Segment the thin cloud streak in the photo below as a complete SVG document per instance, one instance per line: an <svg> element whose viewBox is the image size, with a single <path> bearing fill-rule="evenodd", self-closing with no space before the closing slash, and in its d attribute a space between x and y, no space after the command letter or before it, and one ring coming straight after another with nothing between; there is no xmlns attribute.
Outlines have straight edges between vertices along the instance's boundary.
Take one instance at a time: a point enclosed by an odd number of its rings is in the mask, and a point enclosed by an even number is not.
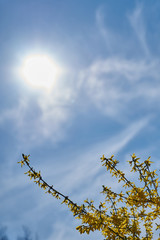
<svg viewBox="0 0 160 240"><path fill-rule="evenodd" d="M101 7L97 10L96 15L96 23L100 34L104 40L105 42L106 47L110 54L111 53L113 52L113 47L115 44L115 33L113 33L109 28L108 29L104 23L104 19L103 8Z"/></svg>
<svg viewBox="0 0 160 240"><path fill-rule="evenodd" d="M67 192L73 193L76 190L78 186L85 186L86 182L88 181L95 182L96 177L101 171L101 164L99 159L103 154L108 155L105 157L108 157L113 154L116 153L120 152L132 139L134 139L138 133L148 125L151 119L151 117L147 117L133 123L127 127L115 136L110 139L106 141L101 142L93 146L86 152L77 157L75 156L76 161L74 164L74 169L72 163L71 164L71 165L67 167L66 172L67 173L63 172L63 177L59 183L59 187ZM48 174L50 172L49 168L48 170ZM61 177L61 172L59 174ZM87 192L83 193L86 194ZM88 191L87 188L86 191ZM65 184L65 189L64 187Z"/></svg>
<svg viewBox="0 0 160 240"><path fill-rule="evenodd" d="M142 5L137 5L136 9L134 10L132 14L128 15L128 17L130 21L131 25L133 28L140 43L142 48L143 48L144 52L147 55L145 56L150 56L150 52L147 44L146 37L146 32L144 23L143 18L143 9Z"/></svg>

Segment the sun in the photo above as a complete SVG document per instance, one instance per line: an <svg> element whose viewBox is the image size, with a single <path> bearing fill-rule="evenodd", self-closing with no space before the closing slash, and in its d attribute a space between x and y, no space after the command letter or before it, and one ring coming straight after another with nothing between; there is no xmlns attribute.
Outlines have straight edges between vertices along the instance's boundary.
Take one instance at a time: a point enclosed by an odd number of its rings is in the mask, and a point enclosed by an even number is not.
<svg viewBox="0 0 160 240"><path fill-rule="evenodd" d="M21 68L21 75L28 84L35 88L44 88L49 89L53 86L61 71L59 66L54 62L52 58L46 55L36 54L32 55L30 55L25 58L23 64Z"/></svg>

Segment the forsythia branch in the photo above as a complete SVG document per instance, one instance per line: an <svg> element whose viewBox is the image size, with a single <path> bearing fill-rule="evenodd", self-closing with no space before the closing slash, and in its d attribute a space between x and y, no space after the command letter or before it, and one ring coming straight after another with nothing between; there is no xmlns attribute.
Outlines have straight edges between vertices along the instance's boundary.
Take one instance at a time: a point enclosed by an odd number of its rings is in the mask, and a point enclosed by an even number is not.
<svg viewBox="0 0 160 240"><path fill-rule="evenodd" d="M93 200L88 201L88 199L83 202L86 204L78 205L75 203L68 197L58 191L46 182L42 177L40 171L36 172L30 165L29 156L22 154L23 159L19 162L21 166L27 165L29 169L26 173L30 178L30 181L33 177L34 182L48 193L58 199L64 198L62 202L66 204L76 218L81 220L82 224L76 228L81 234L85 233L89 234L92 231L99 230L106 239L130 239L128 240L137 239L153 239L153 222L160 216L160 199L158 191L159 178L155 178L157 175L155 170L151 172L149 168L151 164L150 157L142 163L139 163L139 159L133 153L132 159L129 163L132 167L131 171L138 172L139 174L139 180L145 184L142 188L136 186L134 182L130 182L122 171L117 169L118 160L113 159L114 155L109 158L105 158L103 154L101 159L102 165L114 176L118 178L118 182L124 181L123 187L130 188L125 194L121 191L120 193L116 193L106 186L102 185L103 189L102 193L105 195L105 202L99 204L99 208L95 208ZM146 231L146 236L141 237L141 233L140 223L142 223ZM125 206L121 207L116 206L120 202L125 204ZM110 208L105 207L107 202L112 204ZM156 230L160 230L160 224L156 223L157 227ZM108 209L111 209L110 214L108 214Z"/></svg>

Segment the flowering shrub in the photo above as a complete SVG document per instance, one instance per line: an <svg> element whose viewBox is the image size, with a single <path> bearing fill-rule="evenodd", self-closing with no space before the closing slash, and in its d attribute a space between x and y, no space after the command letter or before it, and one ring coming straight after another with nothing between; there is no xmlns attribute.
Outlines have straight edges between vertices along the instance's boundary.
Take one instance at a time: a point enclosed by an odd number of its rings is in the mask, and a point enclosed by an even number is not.
<svg viewBox="0 0 160 240"><path fill-rule="evenodd" d="M82 205L78 205L72 201L69 197L64 195L55 189L54 189L53 185L49 185L42 177L40 171L36 172L30 165L29 156L22 154L23 159L19 162L22 166L27 165L29 169L26 173L30 178L30 180L34 179L34 182L48 193L58 199L63 199L62 203L66 204L72 212L74 217L81 220L82 224L76 228L81 234L85 233L89 234L92 231L99 230L105 238L105 240L124 239L134 240L143 239L153 239L153 222L159 218L160 212L160 197L158 193L158 185L160 182L157 177L156 170L150 172L150 166L151 164L150 157L140 164L139 160L134 153L130 162L128 161L132 168L131 171L138 172L140 182L144 182L142 188L136 186L135 183L128 180L123 172L117 169L118 160L113 159L114 155L109 158L105 158L103 154L101 159L102 165L106 167L107 171L109 170L111 174L117 178L119 182L123 181L123 187L128 189L124 194L122 191L119 193L112 192L111 188L103 185L103 190L102 192L105 196L105 202L100 202L98 208L94 206L94 201L85 200ZM146 232L146 236L140 236L143 235L139 224L143 224ZM154 223L157 225L156 230L160 230L160 224ZM117 207L118 203L125 204L121 207ZM110 203L112 207L107 207L105 203ZM158 240L160 240L159 236Z"/></svg>

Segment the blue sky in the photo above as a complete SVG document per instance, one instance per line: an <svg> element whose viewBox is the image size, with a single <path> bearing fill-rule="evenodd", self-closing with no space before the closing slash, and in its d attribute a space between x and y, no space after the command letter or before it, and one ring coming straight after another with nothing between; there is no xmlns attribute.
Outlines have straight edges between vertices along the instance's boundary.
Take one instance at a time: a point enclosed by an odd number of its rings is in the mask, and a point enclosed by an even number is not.
<svg viewBox="0 0 160 240"><path fill-rule="evenodd" d="M21 232L21 225L27 225L33 233L37 233L40 239L57 240L104 239L97 233L89 235L80 235L74 228L81 223L74 219L68 209L50 196L48 196L23 174L28 168L22 169L16 164L21 158L21 153L30 154L31 163L37 170L41 170L45 179L57 189L79 204L88 197L94 199L98 202L101 198L99 194L103 184L118 190L117 184L101 166L100 157L104 154L108 157L114 153L116 159L120 161L119 167L136 180L129 172L130 168L126 162L134 152L144 160L150 155L155 163L153 168L158 169L160 156L159 150L160 142L159 134L160 102L160 43L160 4L158 0L151 1L109 0L105 1L99 0L86 1L70 0L66 1L62 0L0 0L0 145L1 156L0 165L0 180L1 184L0 203L1 224L7 226L10 239L15 239ZM26 56L34 54L44 54L50 56L63 70L61 75L56 79L50 91L46 91L42 88L32 88L19 73Z"/></svg>

